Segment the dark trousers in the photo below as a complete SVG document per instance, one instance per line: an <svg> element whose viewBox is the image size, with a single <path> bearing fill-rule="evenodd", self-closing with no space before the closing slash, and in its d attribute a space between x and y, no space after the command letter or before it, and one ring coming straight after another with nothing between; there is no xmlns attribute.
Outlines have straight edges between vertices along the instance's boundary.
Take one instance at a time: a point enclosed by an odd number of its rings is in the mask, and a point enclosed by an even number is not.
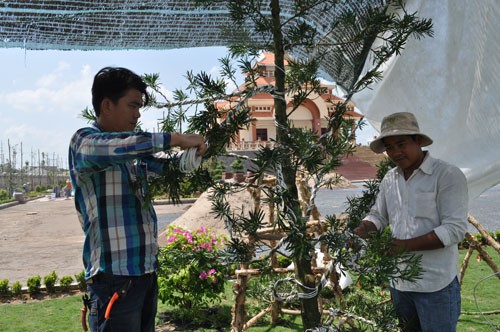
<svg viewBox="0 0 500 332"><path fill-rule="evenodd" d="M457 277L448 286L438 291L429 293L411 292L404 292L391 288L391 297L403 332L455 332L460 313L461 303L460 287Z"/></svg>
<svg viewBox="0 0 500 332"><path fill-rule="evenodd" d="M158 292L157 278L156 273L147 274L139 277L122 276L118 276L100 273L94 277L87 283L87 290L90 296L91 306L88 319L91 332L154 332L155 328L155 318L157 310ZM129 286L124 296L120 296L114 303L110 312L109 319L106 320L104 316L108 305L114 293L128 287L125 286Z"/></svg>

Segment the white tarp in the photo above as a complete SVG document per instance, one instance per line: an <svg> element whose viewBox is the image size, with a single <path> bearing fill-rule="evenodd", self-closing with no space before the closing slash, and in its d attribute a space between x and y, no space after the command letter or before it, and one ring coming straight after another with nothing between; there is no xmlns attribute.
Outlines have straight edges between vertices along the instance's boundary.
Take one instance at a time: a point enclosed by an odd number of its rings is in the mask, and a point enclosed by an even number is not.
<svg viewBox="0 0 500 332"><path fill-rule="evenodd" d="M400 57L394 58L385 69L383 80L376 84L372 90L365 90L354 98L355 103L374 127L378 130L383 117L391 113L402 111L409 111L415 113L419 122L421 131L433 138L434 142L428 149L432 155L459 166L467 177L471 199L476 197L484 191L500 182L500 0L410 0L406 2L409 13L418 11L418 16L433 19L434 37L429 37L419 40L411 39Z"/></svg>

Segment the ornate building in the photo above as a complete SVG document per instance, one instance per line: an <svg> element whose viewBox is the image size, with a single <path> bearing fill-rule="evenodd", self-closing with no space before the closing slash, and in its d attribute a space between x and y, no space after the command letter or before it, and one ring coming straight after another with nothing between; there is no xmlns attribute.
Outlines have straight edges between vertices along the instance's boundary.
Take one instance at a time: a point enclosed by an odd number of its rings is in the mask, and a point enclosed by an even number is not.
<svg viewBox="0 0 500 332"><path fill-rule="evenodd" d="M235 150L251 150L256 148L260 145L269 144L276 138L276 132L274 106L274 99L272 95L268 93L258 93L246 102L251 111L251 117L255 119L251 126L247 129L240 130L239 134L238 141L229 148ZM296 128L305 128L313 130L320 135L326 130L327 124L326 117L334 112L336 104L344 102L344 100L333 93L336 87L332 84L321 83L321 86L326 88L326 93L319 95L314 93L290 115L289 119ZM275 85L274 71L275 73L274 54L270 53L264 53L261 59L257 62L256 66L260 67L261 77L257 79L258 86ZM345 118L357 120L361 119L363 115L354 111L354 103L349 103L348 110L344 115ZM227 109L230 106L228 101L217 103L217 107L221 110ZM285 96L288 104L287 112L292 111L291 96Z"/></svg>

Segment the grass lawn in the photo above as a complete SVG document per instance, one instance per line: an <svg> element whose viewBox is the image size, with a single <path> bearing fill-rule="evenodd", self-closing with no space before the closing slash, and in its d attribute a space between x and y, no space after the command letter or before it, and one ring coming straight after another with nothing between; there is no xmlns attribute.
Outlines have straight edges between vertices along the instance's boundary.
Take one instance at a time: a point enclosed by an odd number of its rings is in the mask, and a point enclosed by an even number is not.
<svg viewBox="0 0 500 332"><path fill-rule="evenodd" d="M493 274L492 269L483 261L478 262L474 256L469 262L469 266L465 274L462 286L462 312L477 312L500 311L500 280L496 277L491 277L482 281L481 280ZM474 315L462 314L459 320L458 331L468 331L493 332L500 331L500 314L492 315ZM488 248L488 252L495 262L497 266L500 266L500 259L498 254L493 249ZM461 251L461 259L465 255L465 251Z"/></svg>
<svg viewBox="0 0 500 332"><path fill-rule="evenodd" d="M39 301L29 301L25 303L20 302L0 304L0 331L7 332L73 332L82 331L80 318L81 312L81 295L74 295ZM493 273L485 262L479 262L471 259L462 287L462 312L484 312L496 310L500 310L500 280L495 277L479 282ZM500 330L500 315L489 315L485 316L478 314L473 315L461 314L457 331L495 332ZM284 316L283 326L273 327L265 325L269 318L265 318L261 325L247 330L253 332L266 332L303 331L299 317ZM214 324L218 325L230 321L232 301L230 284L226 292L227 299L211 314ZM224 326L215 326L198 329L196 331L229 331L228 324ZM160 303L159 308L158 321L163 321L168 308ZM500 267L500 257L494 250L488 248L488 252ZM192 313L185 313L185 321L194 321L198 318ZM158 327L158 331L167 331L167 329ZM461 251L461 258L466 253Z"/></svg>

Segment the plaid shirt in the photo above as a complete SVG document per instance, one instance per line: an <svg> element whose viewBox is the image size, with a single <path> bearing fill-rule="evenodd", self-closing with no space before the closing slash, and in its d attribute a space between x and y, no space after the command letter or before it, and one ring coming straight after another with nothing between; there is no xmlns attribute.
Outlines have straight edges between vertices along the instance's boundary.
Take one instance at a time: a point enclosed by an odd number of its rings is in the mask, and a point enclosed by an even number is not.
<svg viewBox="0 0 500 332"><path fill-rule="evenodd" d="M83 260L85 268L85 278L88 279L101 272L117 275L137 276L156 271L158 246L157 239L157 218L150 199L146 198L148 173L160 173L164 167L160 159L152 157L154 153L169 149L170 134L139 132L102 132L95 123L91 127L79 129L71 139L69 150L69 161L70 175L75 191L75 206L85 237L83 249Z"/></svg>

